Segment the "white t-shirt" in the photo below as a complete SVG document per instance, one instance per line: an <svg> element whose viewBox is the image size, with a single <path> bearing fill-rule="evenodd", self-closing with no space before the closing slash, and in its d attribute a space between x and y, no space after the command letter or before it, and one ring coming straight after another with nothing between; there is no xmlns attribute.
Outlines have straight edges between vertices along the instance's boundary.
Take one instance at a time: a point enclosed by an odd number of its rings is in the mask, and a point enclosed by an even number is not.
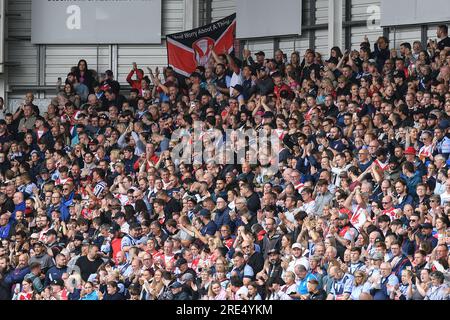
<svg viewBox="0 0 450 320"><path fill-rule="evenodd" d="M234 71L230 81L230 94L231 96L233 92L233 88L236 85L242 85L243 81L242 76L242 72L241 72L238 74L237 75Z"/></svg>
<svg viewBox="0 0 450 320"><path fill-rule="evenodd" d="M240 295L245 296L247 296L248 292L248 291L247 287L243 286L240 289L239 288L235 294L235 300L243 300L240 296Z"/></svg>
<svg viewBox="0 0 450 320"><path fill-rule="evenodd" d="M445 206L446 203L450 203L450 193L445 192L440 195L441 199L441 205L444 206Z"/></svg>

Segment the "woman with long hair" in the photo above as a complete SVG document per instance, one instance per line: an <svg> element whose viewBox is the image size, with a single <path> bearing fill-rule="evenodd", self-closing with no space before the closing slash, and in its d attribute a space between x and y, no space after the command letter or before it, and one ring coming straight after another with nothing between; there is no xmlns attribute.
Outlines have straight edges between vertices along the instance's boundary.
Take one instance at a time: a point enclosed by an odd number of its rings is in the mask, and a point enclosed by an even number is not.
<svg viewBox="0 0 450 320"><path fill-rule="evenodd" d="M146 291L148 295L150 300L158 300L158 298L162 293L164 289L163 275L163 271L161 270L156 270L153 278L150 283L144 283L143 290L145 290Z"/></svg>
<svg viewBox="0 0 450 320"><path fill-rule="evenodd" d="M360 295L363 293L370 294L370 289L371 285L367 280L368 278L366 273L360 270L356 270L354 274L354 286L352 292L350 296L350 300L360 300Z"/></svg>
<svg viewBox="0 0 450 320"><path fill-rule="evenodd" d="M14 295L12 299L13 300L35 300L35 293L33 289L33 283L31 279L24 279L22 282L22 288L20 291L16 289L17 290Z"/></svg>
<svg viewBox="0 0 450 320"><path fill-rule="evenodd" d="M226 300L226 291L223 286L222 286L220 281L212 281L208 289L208 300L217 300L221 301Z"/></svg>
<svg viewBox="0 0 450 320"><path fill-rule="evenodd" d="M74 71L76 77L79 83L81 83L87 86L91 94L95 92L93 87L95 80L94 76L91 70L89 70L86 60L82 59L80 60L79 60L78 64Z"/></svg>

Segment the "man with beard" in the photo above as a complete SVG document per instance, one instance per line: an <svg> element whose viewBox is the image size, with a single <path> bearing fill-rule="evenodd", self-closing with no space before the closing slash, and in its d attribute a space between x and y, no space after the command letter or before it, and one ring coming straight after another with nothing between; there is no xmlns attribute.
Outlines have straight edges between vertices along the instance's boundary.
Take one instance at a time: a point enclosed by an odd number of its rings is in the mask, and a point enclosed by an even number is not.
<svg viewBox="0 0 450 320"><path fill-rule="evenodd" d="M49 269L51 267L54 265L52 258L46 253L47 249L43 242L39 241L33 245L34 254L35 252L34 256L30 258L29 263L31 264L35 262L41 263L40 264L43 272L46 273Z"/></svg>
<svg viewBox="0 0 450 320"><path fill-rule="evenodd" d="M54 266L50 267L46 273L44 284L44 286L48 286L51 282L58 279L62 279L63 275L63 274L67 272L67 259L65 255L63 254L57 254L55 258L56 263Z"/></svg>

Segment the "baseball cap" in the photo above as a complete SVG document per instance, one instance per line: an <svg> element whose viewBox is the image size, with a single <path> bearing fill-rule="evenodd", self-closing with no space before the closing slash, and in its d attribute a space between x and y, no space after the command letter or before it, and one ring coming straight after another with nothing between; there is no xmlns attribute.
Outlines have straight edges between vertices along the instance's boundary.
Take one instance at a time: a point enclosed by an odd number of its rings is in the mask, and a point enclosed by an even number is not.
<svg viewBox="0 0 450 320"><path fill-rule="evenodd" d="M421 228L426 229L433 229L433 227L431 223L423 223L422 225L421 223Z"/></svg>
<svg viewBox="0 0 450 320"><path fill-rule="evenodd" d="M268 255L275 254L280 254L280 251L277 249L272 249L268 251Z"/></svg>
<svg viewBox="0 0 450 320"><path fill-rule="evenodd" d="M238 84L231 87L236 90L241 93L242 93L244 89L243 88L241 85Z"/></svg>
<svg viewBox="0 0 450 320"><path fill-rule="evenodd" d="M260 55L265 56L265 53L262 51L257 52L255 55L258 56Z"/></svg>
<svg viewBox="0 0 450 320"><path fill-rule="evenodd" d="M183 284L177 281L172 284L170 286L171 289L175 289L183 287Z"/></svg>
<svg viewBox="0 0 450 320"><path fill-rule="evenodd" d="M34 246L40 245L38 246L44 246L44 243L41 241L36 241L38 242L34 243Z"/></svg>
<svg viewBox="0 0 450 320"><path fill-rule="evenodd" d="M62 279L56 278L57 279L53 279L51 282L51 285L57 285L63 287L64 285L64 281Z"/></svg>
<svg viewBox="0 0 450 320"><path fill-rule="evenodd" d="M120 227L119 225L115 223L115 224L112 225L109 230L110 233L114 233L120 231Z"/></svg>
<svg viewBox="0 0 450 320"><path fill-rule="evenodd" d="M189 281L192 281L194 278L192 274L190 273L186 273L181 277L180 282L184 284L185 283Z"/></svg>
<svg viewBox="0 0 450 320"><path fill-rule="evenodd" d="M317 138L324 138L326 137L326 133L323 131L319 131L316 135Z"/></svg>
<svg viewBox="0 0 450 320"><path fill-rule="evenodd" d="M105 114L101 114L99 117L99 119L101 119L108 120L108 116Z"/></svg>
<svg viewBox="0 0 450 320"><path fill-rule="evenodd" d="M414 147L411 146L407 148L406 149L404 153L407 155L415 155L416 153L416 151Z"/></svg>
<svg viewBox="0 0 450 320"><path fill-rule="evenodd" d="M179 267L184 264L187 264L187 260L183 258L181 258L177 260L175 264L175 267Z"/></svg>
<svg viewBox="0 0 450 320"><path fill-rule="evenodd" d="M33 239L39 239L39 235L36 233L32 233L34 234L31 234L30 238Z"/></svg>
<svg viewBox="0 0 450 320"><path fill-rule="evenodd" d="M371 254L373 255L369 258L372 260L383 260L383 258L382 254L377 252L378 253Z"/></svg>
<svg viewBox="0 0 450 320"><path fill-rule="evenodd" d="M40 174L48 174L49 172L50 171L46 168L42 168L40 172Z"/></svg>
<svg viewBox="0 0 450 320"><path fill-rule="evenodd" d="M302 249L302 248L301 244L297 243L295 243L292 245L292 249L299 248L297 249Z"/></svg>

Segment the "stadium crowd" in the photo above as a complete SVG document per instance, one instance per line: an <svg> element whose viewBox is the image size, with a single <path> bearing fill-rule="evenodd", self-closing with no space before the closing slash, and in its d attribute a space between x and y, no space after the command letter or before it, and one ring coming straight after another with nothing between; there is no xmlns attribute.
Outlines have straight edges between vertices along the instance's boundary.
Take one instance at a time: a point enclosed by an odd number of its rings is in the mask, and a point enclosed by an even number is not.
<svg viewBox="0 0 450 320"><path fill-rule="evenodd" d="M98 76L82 59L58 85L58 92L43 114L34 103L33 93L27 94L23 105L14 113L7 113L2 100L0 128L0 300L388 300L449 300L450 224L450 137L450 42L447 25L437 27L437 41L406 43L392 49L384 36L371 45L366 36L359 50L341 52L339 47L332 48L328 61L312 50L292 53L289 58L279 49L272 58L244 49L241 59L213 53L208 65L200 67L186 79L169 68L143 71L135 63L127 79L132 89L127 97L110 70ZM252 130L278 135L278 171L267 170L267 163L247 161L252 146L246 141L247 155L242 163L198 162L179 161L171 151L181 142L172 137L175 130L191 133L196 122L201 122L203 133L216 129L223 132ZM201 137L195 142L211 146Z"/></svg>

